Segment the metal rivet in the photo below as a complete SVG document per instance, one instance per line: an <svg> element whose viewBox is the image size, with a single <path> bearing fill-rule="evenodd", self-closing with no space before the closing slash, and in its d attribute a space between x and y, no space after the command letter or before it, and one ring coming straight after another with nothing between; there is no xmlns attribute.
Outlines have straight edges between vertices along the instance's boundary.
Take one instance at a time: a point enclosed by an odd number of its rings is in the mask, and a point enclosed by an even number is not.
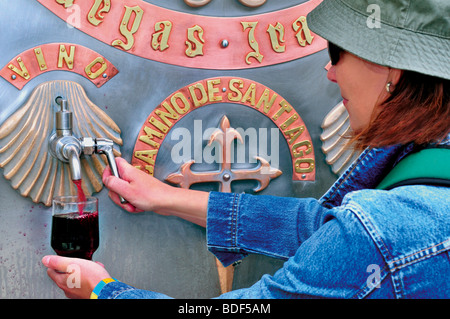
<svg viewBox="0 0 450 319"><path fill-rule="evenodd" d="M231 177L230 174L226 173L223 175L223 180L225 181L229 181Z"/></svg>
<svg viewBox="0 0 450 319"><path fill-rule="evenodd" d="M224 39L223 41L222 39L221 46L223 48L225 48L229 46L229 44L228 40Z"/></svg>
<svg viewBox="0 0 450 319"><path fill-rule="evenodd" d="M17 78L16 75L12 75L11 78L13 80L15 80Z"/></svg>

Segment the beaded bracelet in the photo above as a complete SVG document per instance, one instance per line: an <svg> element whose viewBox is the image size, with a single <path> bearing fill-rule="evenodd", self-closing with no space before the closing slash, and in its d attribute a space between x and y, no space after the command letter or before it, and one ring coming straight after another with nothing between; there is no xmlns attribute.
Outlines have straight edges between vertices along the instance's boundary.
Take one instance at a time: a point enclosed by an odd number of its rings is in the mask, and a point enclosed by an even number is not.
<svg viewBox="0 0 450 319"><path fill-rule="evenodd" d="M98 296L103 287L107 284L111 282L113 282L118 281L114 278L108 278L101 280L96 286L92 292L90 296L90 299L98 299Z"/></svg>

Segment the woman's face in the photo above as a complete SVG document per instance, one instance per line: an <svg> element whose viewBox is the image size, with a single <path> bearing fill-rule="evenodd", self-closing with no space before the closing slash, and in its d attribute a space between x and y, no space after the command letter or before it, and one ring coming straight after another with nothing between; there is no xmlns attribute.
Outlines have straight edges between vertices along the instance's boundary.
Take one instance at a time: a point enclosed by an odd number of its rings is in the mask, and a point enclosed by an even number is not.
<svg viewBox="0 0 450 319"><path fill-rule="evenodd" d="M375 106L380 104L387 98L389 94L386 89L387 82L393 82L392 89L397 82L401 71L374 64L345 51L342 51L338 62L329 69L327 77L330 81L335 82L339 85L344 104L349 114L350 125L354 132L358 133L369 125Z"/></svg>

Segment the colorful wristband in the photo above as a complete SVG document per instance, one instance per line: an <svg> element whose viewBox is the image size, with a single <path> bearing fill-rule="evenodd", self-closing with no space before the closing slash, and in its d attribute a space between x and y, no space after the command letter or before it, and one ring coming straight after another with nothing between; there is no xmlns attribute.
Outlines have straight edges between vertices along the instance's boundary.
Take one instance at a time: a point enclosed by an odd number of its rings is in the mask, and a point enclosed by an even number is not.
<svg viewBox="0 0 450 319"><path fill-rule="evenodd" d="M108 278L101 280L96 286L92 292L90 296L90 299L98 299L98 296L103 287L107 284L111 282L113 282L118 281L114 278Z"/></svg>

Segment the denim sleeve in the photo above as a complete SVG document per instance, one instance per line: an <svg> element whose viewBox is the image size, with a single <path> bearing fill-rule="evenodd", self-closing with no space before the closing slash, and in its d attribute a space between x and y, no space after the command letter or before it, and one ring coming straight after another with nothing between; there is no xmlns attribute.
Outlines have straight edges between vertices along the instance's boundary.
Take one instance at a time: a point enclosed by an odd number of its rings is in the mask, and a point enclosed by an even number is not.
<svg viewBox="0 0 450 319"><path fill-rule="evenodd" d="M217 299L272 299L317 298L393 298L393 292L392 282L389 278L389 272L382 256L360 222L351 211L344 209L333 209L331 213L322 220L324 222L320 228L299 246L295 252L274 275L264 275L260 280L250 287L236 290L220 295ZM104 286L100 293L99 298L131 299L146 298L170 298L167 296L159 293L137 289L120 282L113 282ZM374 270L379 269L379 275L374 277Z"/></svg>
<svg viewBox="0 0 450 319"><path fill-rule="evenodd" d="M294 256L288 259L281 268L273 275L265 275L251 287L232 291L217 297L225 299L295 299L338 298L352 299L367 298L393 298L393 289L385 262L375 245L357 218L349 211L341 210L339 218L330 217L315 233L298 248Z"/></svg>
<svg viewBox="0 0 450 319"><path fill-rule="evenodd" d="M98 296L98 299L168 299L173 299L166 295L159 293L135 288L129 285L119 281L115 281L107 284L102 288Z"/></svg>
<svg viewBox="0 0 450 319"><path fill-rule="evenodd" d="M211 192L208 204L207 227L207 237L208 249L226 266L245 257L251 253L261 254L280 259L287 259L294 255L301 243L308 239L319 226L321 217L330 209L324 207L315 199L304 199L283 197Z"/></svg>

